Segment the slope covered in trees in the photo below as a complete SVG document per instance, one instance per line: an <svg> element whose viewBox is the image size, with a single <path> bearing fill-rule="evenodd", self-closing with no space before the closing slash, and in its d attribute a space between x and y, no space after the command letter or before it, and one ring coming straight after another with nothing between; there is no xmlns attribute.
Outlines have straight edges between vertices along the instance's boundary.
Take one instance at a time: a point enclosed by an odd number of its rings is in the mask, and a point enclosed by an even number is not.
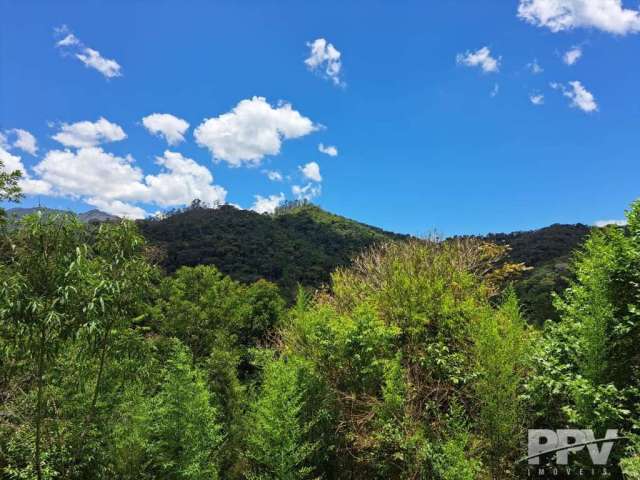
<svg viewBox="0 0 640 480"><path fill-rule="evenodd" d="M161 264L171 273L181 266L214 265L224 273L241 282L251 282L261 278L277 283L290 300L297 285L316 288L328 282L332 271L337 267L348 265L352 258L371 245L389 240L410 240L409 236L395 234L329 213L312 204L294 204L280 209L273 215L263 215L229 206L213 209L196 206L174 213L163 219L146 220L140 223L141 232L152 243L160 247L164 256ZM572 273L568 269L571 254L585 239L591 228L584 225L555 225L542 229L504 234L490 234L479 239L502 245L509 245L511 249L507 258L514 263L522 263L533 268L517 279L516 290L523 304L525 315L530 321L540 324L547 318L558 319L552 306L551 293L563 291Z"/></svg>
<svg viewBox="0 0 640 480"><path fill-rule="evenodd" d="M214 209L195 206L161 219L146 220L140 223L141 233L152 243L162 248L164 256L162 264L170 273L182 266L214 265L221 271L239 281L252 282L261 278L275 282L288 294L293 294L297 284L315 287L327 282L330 274L336 267L348 264L351 258L367 247L383 241L408 238L329 213L311 204L293 204L280 209L273 215L259 214L227 205Z"/></svg>

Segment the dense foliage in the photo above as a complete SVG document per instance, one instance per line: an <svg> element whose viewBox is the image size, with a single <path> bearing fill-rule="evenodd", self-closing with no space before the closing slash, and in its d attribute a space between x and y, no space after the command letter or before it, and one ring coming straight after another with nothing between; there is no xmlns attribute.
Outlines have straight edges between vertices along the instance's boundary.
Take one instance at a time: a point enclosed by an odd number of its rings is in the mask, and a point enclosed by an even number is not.
<svg viewBox="0 0 640 480"><path fill-rule="evenodd" d="M350 259L365 248L376 243L405 237L328 213L313 205L304 203L295 203L281 208L275 215L261 214L227 205L217 208L206 208L197 203L190 208L169 215L165 218L148 220L140 223L141 232L152 243L161 247L165 253L162 264L170 273L182 266L214 265L222 272L241 282L252 282L262 278L278 284L286 296L293 297L298 284L313 287L318 287L329 280L329 275L336 267L347 265Z"/></svg>
<svg viewBox="0 0 640 480"><path fill-rule="evenodd" d="M274 236L284 225L322 239L322 268L327 268L333 254L345 255L320 290L298 289L294 302L287 304L278 286L248 269L242 283L212 264L215 258L188 249L197 232L187 230L183 246L195 256L168 275L155 265L161 257L130 221L86 225L68 216L32 215L1 233L0 256L0 479L272 479L429 479L454 480L527 478L526 448L527 428L591 428L600 436L613 427L630 440L616 445L609 464L612 478L639 478L640 369L640 203L630 209L628 229L608 228L591 232L583 248L571 257L569 287L554 300L558 320L537 327L527 324L513 281L527 271L515 249L473 237L447 240L390 238L304 205L257 219ZM167 222L176 222L172 244L192 215L203 220L201 235L222 243L229 231L218 232L203 219L216 214L233 223L247 214L254 226L255 214L222 208L218 211L197 207L166 219L142 224L142 230L160 235ZM356 237L364 249L349 261L343 248ZM589 467L589 458L584 451L571 457L577 466ZM245 232L251 249L262 246L256 233ZM286 246L292 256L310 246L301 243ZM236 243L229 238L229 251L221 258L231 261ZM298 269L287 281L301 281L307 273ZM245 258L224 268L247 266ZM168 255L181 255L176 242ZM554 459L543 457L543 467Z"/></svg>

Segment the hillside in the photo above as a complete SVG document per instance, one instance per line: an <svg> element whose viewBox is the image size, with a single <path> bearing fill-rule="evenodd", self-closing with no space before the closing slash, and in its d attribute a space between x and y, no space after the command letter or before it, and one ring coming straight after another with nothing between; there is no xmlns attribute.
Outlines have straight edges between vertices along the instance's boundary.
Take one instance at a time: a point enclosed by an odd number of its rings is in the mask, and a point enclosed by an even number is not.
<svg viewBox="0 0 640 480"><path fill-rule="evenodd" d="M197 206L175 212L162 219L149 219L138 222L142 232L152 244L159 246L162 251L162 265L170 273L182 266L212 264L236 280L247 283L263 278L276 282L290 299L297 285L316 287L328 282L330 273L337 267L347 265L352 257L367 247L379 241L405 239L409 236L396 234L327 212L314 205L293 203L281 208L273 215L265 215L227 205L214 210ZM551 292L559 292L566 288L571 254L584 240L592 228L583 224L567 225L555 224L538 230L504 233L493 233L480 237L491 242L511 245L510 259L534 268L515 284L525 314L531 322L539 324L548 318L556 318L557 314L552 307ZM47 214L73 212L44 208L14 208L7 211L9 218L18 219L25 215L39 210ZM83 222L115 220L119 218L96 209L78 215Z"/></svg>
<svg viewBox="0 0 640 480"><path fill-rule="evenodd" d="M328 281L330 272L339 266L347 265L354 255L376 242L409 238L326 212L316 206L308 204L290 206L279 210L275 215L261 215L251 211L225 206L218 209L190 208L173 214L163 219L151 219L139 222L142 232L154 244L160 246L165 253L163 265L170 273L183 265L213 264L236 280L249 283L263 277L278 284L290 298L298 283L305 286L317 287ZM525 313L531 322L538 323L556 316L551 303L551 292L558 292L565 288L570 274L568 267L571 254L582 242L591 228L585 225L562 225L556 224L538 230L486 235L483 239L500 244L509 244L511 248L510 260L524 263L534 269L516 283L516 287Z"/></svg>
<svg viewBox="0 0 640 480"><path fill-rule="evenodd" d="M297 284L316 287L328 281L330 272L339 266L348 264L351 257L374 243L391 239L408 238L326 212L311 204L289 206L281 209L273 215L260 214L247 210L241 210L229 205L214 209L195 207L173 214L163 219L148 219L140 222L141 232L153 243L162 247L166 254L162 265L170 272L184 265L214 264L223 272L242 282L250 282L263 278L278 283L289 296L294 292Z"/></svg>

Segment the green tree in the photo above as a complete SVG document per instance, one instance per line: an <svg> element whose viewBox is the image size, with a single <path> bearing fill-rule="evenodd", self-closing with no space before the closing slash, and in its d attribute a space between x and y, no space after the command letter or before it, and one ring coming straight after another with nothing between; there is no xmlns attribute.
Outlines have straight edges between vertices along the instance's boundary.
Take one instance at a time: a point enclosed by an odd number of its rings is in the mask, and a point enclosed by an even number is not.
<svg viewBox="0 0 640 480"><path fill-rule="evenodd" d="M222 440L220 427L217 421L217 413L201 372L191 365L191 356L187 349L175 339L163 373L163 379L158 393L151 402L150 423L150 436L151 470L154 478L163 478L169 480L209 480L218 478L218 450Z"/></svg>
<svg viewBox="0 0 640 480"><path fill-rule="evenodd" d="M265 365L263 383L258 397L251 407L247 428L247 457L250 463L250 473L246 476L251 479L274 480L300 480L310 478L314 470L309 461L318 445L309 439L312 424L304 420L305 401L307 394L304 387L305 383L302 377L308 374L309 366L299 358L282 358L270 361Z"/></svg>

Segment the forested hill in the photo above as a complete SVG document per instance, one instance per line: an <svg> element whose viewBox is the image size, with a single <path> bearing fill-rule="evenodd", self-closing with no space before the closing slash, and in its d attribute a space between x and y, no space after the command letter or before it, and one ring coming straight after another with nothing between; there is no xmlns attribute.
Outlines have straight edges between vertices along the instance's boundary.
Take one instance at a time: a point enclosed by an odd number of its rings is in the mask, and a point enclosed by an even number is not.
<svg viewBox="0 0 640 480"><path fill-rule="evenodd" d="M263 278L278 283L286 293L291 294L298 283L307 286L318 286L328 281L330 273L338 266L347 265L353 256L374 243L391 239L402 239L406 237L329 213L312 204L295 204L281 208L273 215L260 214L226 205L216 209L193 207L170 215L163 219L153 219L141 221L140 226L143 235L152 243L162 247L165 257L162 263L170 273L181 266L212 264L236 280L250 282Z"/></svg>
<svg viewBox="0 0 640 480"><path fill-rule="evenodd" d="M352 257L367 247L379 241L409 238L329 213L312 204L294 205L279 209L273 216L227 206L216 209L193 207L171 214L163 219L152 219L139 222L142 232L150 242L161 247L164 256L162 264L171 273L181 266L212 264L236 280L250 282L263 278L277 283L290 298L298 283L305 286L316 287L328 282L330 273L338 266L347 265ZM583 242L591 227L584 225L562 225L556 224L538 230L517 232L507 234L497 233L484 236L487 241L511 246L510 260L535 267L515 285L524 309L531 322L540 323L545 319L557 317L551 302L551 292L564 290L569 275L568 264L571 253Z"/></svg>

